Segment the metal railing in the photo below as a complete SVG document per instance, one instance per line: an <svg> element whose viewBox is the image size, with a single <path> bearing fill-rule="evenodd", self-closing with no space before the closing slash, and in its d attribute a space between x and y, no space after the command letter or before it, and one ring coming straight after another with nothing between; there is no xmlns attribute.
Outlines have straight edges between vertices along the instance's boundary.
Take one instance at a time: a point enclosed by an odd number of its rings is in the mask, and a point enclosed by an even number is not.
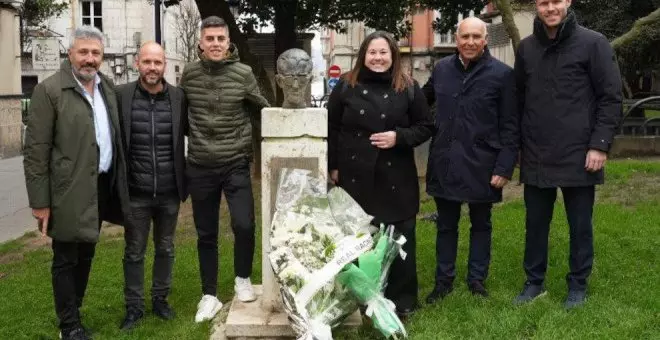
<svg viewBox="0 0 660 340"><path fill-rule="evenodd" d="M645 109L651 109L660 111L660 96L653 96L641 99L624 100L624 106L629 106L624 113L619 129L619 135L646 136L660 136L660 117L647 117L642 114L642 116L630 116L634 112L639 112L641 109L643 114Z"/></svg>

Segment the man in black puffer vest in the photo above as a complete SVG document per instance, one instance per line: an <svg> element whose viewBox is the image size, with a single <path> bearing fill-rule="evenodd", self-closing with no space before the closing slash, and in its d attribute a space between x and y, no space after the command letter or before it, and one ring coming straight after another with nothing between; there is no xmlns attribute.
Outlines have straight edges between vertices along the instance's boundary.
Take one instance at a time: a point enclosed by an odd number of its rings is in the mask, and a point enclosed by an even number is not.
<svg viewBox="0 0 660 340"><path fill-rule="evenodd" d="M127 157L131 214L127 220L125 228L125 245L124 264L126 316L121 326L122 331L132 328L144 315L144 259L151 221L154 223L154 236L155 254L152 289L152 306L155 315L166 320L174 317L174 313L167 302L174 259L174 234L180 203L186 199L185 183L184 134L187 124L187 104L182 90L167 84L163 78L166 60L162 46L151 41L141 47L136 63L140 74L140 80L117 87L124 145Z"/></svg>

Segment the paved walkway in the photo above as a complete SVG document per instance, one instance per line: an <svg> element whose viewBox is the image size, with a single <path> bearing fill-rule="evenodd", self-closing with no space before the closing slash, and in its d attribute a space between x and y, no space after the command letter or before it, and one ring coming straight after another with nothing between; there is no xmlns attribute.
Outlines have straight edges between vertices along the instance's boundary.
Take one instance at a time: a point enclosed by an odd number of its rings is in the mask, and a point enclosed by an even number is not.
<svg viewBox="0 0 660 340"><path fill-rule="evenodd" d="M0 159L0 243L20 237L27 232L36 230L36 221L31 215L31 211L28 206L28 200L26 191L24 174L23 169L23 156L6 159Z"/></svg>

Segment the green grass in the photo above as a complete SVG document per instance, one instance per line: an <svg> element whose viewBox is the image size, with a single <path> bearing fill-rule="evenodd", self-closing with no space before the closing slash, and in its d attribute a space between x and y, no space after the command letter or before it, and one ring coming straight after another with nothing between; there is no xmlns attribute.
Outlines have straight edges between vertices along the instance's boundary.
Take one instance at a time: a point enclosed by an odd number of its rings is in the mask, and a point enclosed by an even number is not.
<svg viewBox="0 0 660 340"><path fill-rule="evenodd" d="M487 285L491 296L487 299L476 298L470 295L463 280L466 274L469 227L467 219L462 217L455 289L445 300L432 306L425 306L405 323L411 339L482 338L495 339L660 339L660 291L656 285L660 280L658 259L660 216L660 163L651 161L616 160L608 163L607 184L599 189L594 221L595 263L590 282L588 303L582 308L567 313L561 306L566 293L564 277L568 270L568 230L563 206L558 199L551 231L549 266L546 284L549 294L528 306L515 307L510 303L522 286L525 279L522 264L524 244L524 207L520 198L516 197L496 206L493 213L492 261ZM122 265L123 241L120 235L106 235L99 244L82 313L85 325L94 331L95 339L207 339L210 331L209 323L195 324L193 318L200 295L200 287L195 235L187 204L179 223L173 287L170 300L178 315L174 321L163 322L150 315L134 332L123 334L117 328L124 315ZM0 245L0 284L2 299L0 306L0 339L53 339L57 334L49 272L51 255L49 247L28 251L21 260L2 262L2 255L21 250L20 242L12 242L10 246ZM435 262L435 225L419 220L417 228L418 269L421 302L432 288ZM225 217L222 224L220 251L219 298L227 303L233 295L233 277L231 237ZM337 331L334 339L382 339L368 324L356 331ZM432 200L423 197L422 212L431 212L434 208ZM147 257L146 273L150 273L154 251L150 244ZM255 262L254 281L259 282L260 264ZM145 279L147 292L151 282L148 274Z"/></svg>

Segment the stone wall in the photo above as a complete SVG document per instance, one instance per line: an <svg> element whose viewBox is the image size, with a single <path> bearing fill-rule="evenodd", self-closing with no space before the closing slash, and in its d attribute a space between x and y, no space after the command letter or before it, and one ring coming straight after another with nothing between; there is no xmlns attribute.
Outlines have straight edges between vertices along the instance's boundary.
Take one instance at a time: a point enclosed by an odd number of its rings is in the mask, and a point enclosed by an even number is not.
<svg viewBox="0 0 660 340"><path fill-rule="evenodd" d="M19 53L20 49L19 26L18 15L16 10L4 1L0 1L0 42L2 42L0 48L0 84L0 95L15 94L20 94L21 86L20 75L21 77L20 62L16 57Z"/></svg>
<svg viewBox="0 0 660 340"><path fill-rule="evenodd" d="M21 113L21 100L18 98L0 98L0 159L12 157L20 155L22 148L22 143L23 127Z"/></svg>
<svg viewBox="0 0 660 340"><path fill-rule="evenodd" d="M610 157L614 158L635 157L660 156L660 136L617 136L610 151Z"/></svg>

